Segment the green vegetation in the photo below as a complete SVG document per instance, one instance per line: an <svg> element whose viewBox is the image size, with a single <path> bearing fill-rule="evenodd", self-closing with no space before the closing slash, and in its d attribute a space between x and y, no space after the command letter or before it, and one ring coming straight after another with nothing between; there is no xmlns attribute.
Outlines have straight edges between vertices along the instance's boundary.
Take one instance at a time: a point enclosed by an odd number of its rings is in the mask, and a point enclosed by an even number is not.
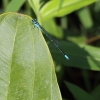
<svg viewBox="0 0 100 100"><path fill-rule="evenodd" d="M100 1L98 0L41 0L2 0L2 6L0 10L1 13L0 18L0 77L0 100L63 100L99 100L100 90L100 72L99 74L100 68L100 34L100 17L99 19L100 5L99 7ZM31 22L32 18L36 18L41 25L53 36L60 42L58 43L63 50L69 56L69 60L66 60L62 54L59 51L45 36L43 38L41 31L35 27ZM57 78L58 82L57 84L56 78L57 74ZM56 75L55 76L55 71L56 71ZM50 53L49 51L50 48ZM58 86L59 83L59 88ZM60 91L59 89L60 86Z"/></svg>

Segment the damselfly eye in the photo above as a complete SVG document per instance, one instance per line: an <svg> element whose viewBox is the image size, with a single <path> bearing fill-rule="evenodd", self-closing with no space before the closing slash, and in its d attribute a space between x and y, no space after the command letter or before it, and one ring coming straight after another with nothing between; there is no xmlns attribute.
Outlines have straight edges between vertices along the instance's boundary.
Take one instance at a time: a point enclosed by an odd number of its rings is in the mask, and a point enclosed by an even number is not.
<svg viewBox="0 0 100 100"><path fill-rule="evenodd" d="M34 22L34 20L31 21Z"/></svg>
<svg viewBox="0 0 100 100"><path fill-rule="evenodd" d="M35 19L31 21L35 24L37 24L37 23L36 19Z"/></svg>

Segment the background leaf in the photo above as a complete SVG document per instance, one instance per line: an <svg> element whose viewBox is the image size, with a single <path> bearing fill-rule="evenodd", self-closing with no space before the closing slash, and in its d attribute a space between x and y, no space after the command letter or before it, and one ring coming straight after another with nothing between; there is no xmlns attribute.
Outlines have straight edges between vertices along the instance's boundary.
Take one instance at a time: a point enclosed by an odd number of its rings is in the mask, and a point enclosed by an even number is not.
<svg viewBox="0 0 100 100"><path fill-rule="evenodd" d="M63 56L57 49L56 47L55 49L55 46L51 44L49 44L51 52L52 55L54 60L60 63L62 63L67 66L72 66L78 68L92 70L98 70L99 72L100 68L100 52L99 54L100 49L92 46L86 45L81 46L77 44L72 43L63 41L64 42L60 41L62 42L59 42L60 47L64 50L62 51L66 51L64 52L69 56L69 60L67 61Z"/></svg>
<svg viewBox="0 0 100 100"><path fill-rule="evenodd" d="M8 5L6 9L6 12L15 12L19 10L21 6L25 3L26 0L11 0Z"/></svg>
<svg viewBox="0 0 100 100"><path fill-rule="evenodd" d="M94 100L99 100L100 96L100 85L98 85L91 93L91 95L96 99Z"/></svg>
<svg viewBox="0 0 100 100"><path fill-rule="evenodd" d="M47 46L45 42L39 29L35 28L31 21L32 19L27 16L21 14L13 13L7 13L0 16L0 99L3 100L49 100L62 100L56 79L55 75L53 62Z"/></svg>
<svg viewBox="0 0 100 100"><path fill-rule="evenodd" d="M60 17L70 13L81 8L90 4L97 1L98 0L84 0L86 1L82 0L64 0L61 7L60 8L62 9L59 9L60 0L53 0L48 2L41 8L40 12L42 16L43 20L46 20L53 17Z"/></svg>
<svg viewBox="0 0 100 100"><path fill-rule="evenodd" d="M78 14L79 18L83 26L88 29L92 27L93 27L93 23L90 12L88 8L84 8L80 10L79 9ZM85 15L85 16L84 17L84 15Z"/></svg>
<svg viewBox="0 0 100 100"><path fill-rule="evenodd" d="M38 14L40 7L40 0L28 0L29 3L32 8L37 16L38 16Z"/></svg>
<svg viewBox="0 0 100 100"><path fill-rule="evenodd" d="M77 100L96 100L94 98L83 90L77 86L75 86L75 85L68 82L66 82L66 85L75 98Z"/></svg>
<svg viewBox="0 0 100 100"><path fill-rule="evenodd" d="M48 32L52 35L58 38L62 38L63 37L63 33L61 28L57 26L53 18L51 19L50 19L42 23L44 28L48 31L46 32ZM48 23L48 24L47 25L47 23ZM51 32L51 30L52 30L52 31Z"/></svg>

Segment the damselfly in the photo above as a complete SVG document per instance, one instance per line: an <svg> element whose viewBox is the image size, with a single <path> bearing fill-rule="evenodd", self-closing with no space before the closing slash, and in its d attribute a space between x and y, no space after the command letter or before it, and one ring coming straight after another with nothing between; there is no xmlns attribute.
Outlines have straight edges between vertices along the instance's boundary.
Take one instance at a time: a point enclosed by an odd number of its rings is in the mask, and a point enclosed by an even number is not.
<svg viewBox="0 0 100 100"><path fill-rule="evenodd" d="M36 19L35 19L31 21L33 22L32 23L44 33L55 45L64 56L68 61L69 59L69 57L62 51L57 43L55 43L54 39L51 38L46 30L38 23Z"/></svg>

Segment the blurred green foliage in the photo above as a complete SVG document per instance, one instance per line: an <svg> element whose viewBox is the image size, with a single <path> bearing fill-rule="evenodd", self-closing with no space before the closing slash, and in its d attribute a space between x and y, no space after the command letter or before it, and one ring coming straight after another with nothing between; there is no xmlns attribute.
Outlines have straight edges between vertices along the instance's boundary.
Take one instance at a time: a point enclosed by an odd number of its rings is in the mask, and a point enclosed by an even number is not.
<svg viewBox="0 0 100 100"><path fill-rule="evenodd" d="M58 78L59 85L61 86L62 95L65 99L63 100L65 100L69 99L74 100L74 99L79 100L78 95L79 94L84 94L84 95L89 97L88 100L92 100L90 96L93 96L93 100L98 100L100 92L99 93L100 87L100 86L97 85L100 83L100 72L99 74L100 68L100 18L100 0L27 0L19 0L21 1L15 0L2 0L3 7L0 9L1 13L6 12L19 12L30 15L34 18L36 17L43 27L52 35L60 41L60 44L59 44L69 57L71 59L68 61L63 57L50 41L48 42L47 42L50 48L51 53L53 58L55 62L56 70ZM73 95L74 96L67 96L72 94L69 94L68 89L65 95L64 91L62 88L64 88L63 83L64 85L63 80L69 81L73 83L74 85L75 83L80 87L77 87L73 85L69 83L66 83L66 85ZM81 87L87 91L87 93L80 89L78 88ZM76 90L78 92L75 94ZM77 70L79 71L77 73L76 69ZM73 90L71 87L73 86ZM68 77L67 79L65 78ZM99 89L96 88L98 87Z"/></svg>

